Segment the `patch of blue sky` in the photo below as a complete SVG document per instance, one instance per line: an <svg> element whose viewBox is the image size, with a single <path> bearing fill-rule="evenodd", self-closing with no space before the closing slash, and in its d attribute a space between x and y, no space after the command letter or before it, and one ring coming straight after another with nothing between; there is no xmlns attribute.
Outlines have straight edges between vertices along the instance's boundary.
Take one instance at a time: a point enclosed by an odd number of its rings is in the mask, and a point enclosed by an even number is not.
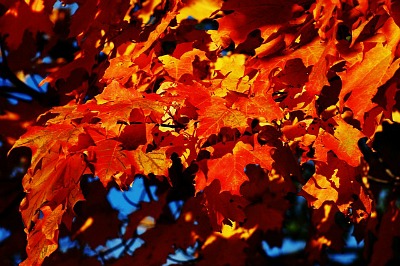
<svg viewBox="0 0 400 266"><path fill-rule="evenodd" d="M42 63L47 64L49 64L53 62L53 59L49 56L45 56L47 57L42 58Z"/></svg>
<svg viewBox="0 0 400 266"><path fill-rule="evenodd" d="M20 175L25 173L25 168L21 166L17 166L13 168L11 172L9 177L12 179L15 178Z"/></svg>
<svg viewBox="0 0 400 266"><path fill-rule="evenodd" d="M343 252L328 252L328 256L329 260L333 262L338 263L345 265L349 265L356 261L359 257L357 250L361 250L364 246L364 240L360 241L360 243L358 243L356 239L352 234L354 230L354 226L353 225L348 233L348 236L346 240L345 248ZM346 251L346 249L350 249L352 251Z"/></svg>
<svg viewBox="0 0 400 266"><path fill-rule="evenodd" d="M13 265L17 265L21 263L22 261L22 255L19 253L14 254L12 257L13 257L13 261L15 264Z"/></svg>
<svg viewBox="0 0 400 266"><path fill-rule="evenodd" d="M127 253L130 255L132 255L135 250L142 246L145 242L145 241L139 238L133 238L135 239L131 239L127 241L129 248L128 246Z"/></svg>
<svg viewBox="0 0 400 266"><path fill-rule="evenodd" d="M282 256L296 253L301 251L304 250L304 249L306 245L306 241L304 240L295 240L288 238L283 239L282 247L270 247L270 245L265 241L262 242L262 246L267 255L274 258L274 257L278 257Z"/></svg>
<svg viewBox="0 0 400 266"><path fill-rule="evenodd" d="M150 201L149 195L145 191L143 178L136 178L134 182L130 188L126 191L121 191L115 188L111 188L107 196L107 198L113 208L119 211L119 218L122 220L126 218L130 214L138 209L141 201L148 202ZM156 186L150 186L150 191L152 195L153 199L158 200L156 193Z"/></svg>
<svg viewBox="0 0 400 266"><path fill-rule="evenodd" d="M79 244L77 240L72 241L70 237L66 236L65 237L59 238L59 248L60 252L65 253L70 249L74 248L78 248L79 246Z"/></svg>
<svg viewBox="0 0 400 266"><path fill-rule="evenodd" d="M26 94L21 93L17 92L11 92L9 93L8 93L11 97L18 100L22 100L31 101L32 99L32 97Z"/></svg>
<svg viewBox="0 0 400 266"><path fill-rule="evenodd" d="M350 265L357 260L358 256L359 257L357 253L355 252L350 252L346 253L342 253L328 254L328 257L330 261L344 265Z"/></svg>
<svg viewBox="0 0 400 266"><path fill-rule="evenodd" d="M133 11L134 12L138 11L139 9L140 11L140 6L137 4L135 4Z"/></svg>
<svg viewBox="0 0 400 266"><path fill-rule="evenodd" d="M90 248L90 247L87 243L84 247L83 252L84 255L91 257L93 257L97 255L96 251Z"/></svg>
<svg viewBox="0 0 400 266"><path fill-rule="evenodd" d="M76 41L75 39L72 43L73 48L78 49L79 47L77 39Z"/></svg>
<svg viewBox="0 0 400 266"><path fill-rule="evenodd" d="M65 8L70 9L71 15L75 14L75 13L79 7L80 6L76 3L67 4L63 4L60 0L57 0L53 6L54 9L58 9Z"/></svg>
<svg viewBox="0 0 400 266"><path fill-rule="evenodd" d="M9 52L5 50L4 53L6 57L8 56ZM3 56L0 56L0 63L4 62L3 61Z"/></svg>
<svg viewBox="0 0 400 266"><path fill-rule="evenodd" d="M176 265L178 261L179 262L183 262L182 263L195 260L196 258L194 255L196 251L198 248L198 242L197 242L192 246L188 247L185 251L181 249L177 249L174 254L171 254L167 260L163 265L164 266L172 265Z"/></svg>
<svg viewBox="0 0 400 266"><path fill-rule="evenodd" d="M99 177L97 176L88 176L87 179L88 182L91 183L99 180Z"/></svg>
<svg viewBox="0 0 400 266"><path fill-rule="evenodd" d="M105 255L102 256L104 260L117 259L126 253L132 255L135 250L144 244L143 240L139 238L132 238L125 241L121 238L111 239L106 242L105 246L99 246L93 250L89 247L85 245L84 254L88 256L96 256L102 253ZM108 252L111 248L112 252Z"/></svg>
<svg viewBox="0 0 400 266"><path fill-rule="evenodd" d="M11 98L7 98L7 102L12 105L17 105L18 104L18 100L16 99Z"/></svg>
<svg viewBox="0 0 400 266"><path fill-rule="evenodd" d="M175 220L177 220L179 217L181 213L184 203L181 199L180 201L172 201L168 203L168 205L170 209L171 214L173 215Z"/></svg>
<svg viewBox="0 0 400 266"><path fill-rule="evenodd" d="M48 83L43 84L45 85L39 86L39 83L44 79L39 75L27 75L25 79L26 84L37 91L41 93L46 93L48 89Z"/></svg>
<svg viewBox="0 0 400 266"><path fill-rule="evenodd" d="M106 254L103 256L105 260L109 260L113 258L118 259L124 252L125 247L122 242L124 240L121 238L117 238L113 239L107 240L105 246L98 246L95 250L97 254L104 252ZM105 252L109 249L113 249L113 251L108 253Z"/></svg>
<svg viewBox="0 0 400 266"><path fill-rule="evenodd" d="M13 84L7 79L0 78L0 85L3 86L12 86Z"/></svg>
<svg viewBox="0 0 400 266"><path fill-rule="evenodd" d="M7 228L0 227L0 243L1 243L7 239L7 238L11 236L11 234L10 230L6 229Z"/></svg>

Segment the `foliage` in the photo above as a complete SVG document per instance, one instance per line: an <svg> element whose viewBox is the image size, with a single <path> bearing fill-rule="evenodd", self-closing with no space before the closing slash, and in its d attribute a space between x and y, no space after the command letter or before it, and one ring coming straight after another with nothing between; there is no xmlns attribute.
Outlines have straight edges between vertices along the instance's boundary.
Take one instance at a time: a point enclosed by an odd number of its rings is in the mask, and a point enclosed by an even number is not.
<svg viewBox="0 0 400 266"><path fill-rule="evenodd" d="M143 1L113 0L61 1L65 4L78 6L77 11L55 6L56 0L4 1L0 2L1 64L1 77L10 83L1 87L2 101L1 129L3 154L12 148L2 171L6 201L1 204L0 212L9 215L20 200L20 217L16 214L0 225L12 230L13 236L1 244L2 257L16 252L7 244L14 240L16 250L20 250L23 236L18 221L22 218L27 241L22 265L100 264L121 265L163 265L175 252L183 252L190 257L187 262L202 265L264 265L272 260L262 249L263 243L279 247L285 237L296 237L287 224L302 217L291 217L297 196L305 197L309 207L302 215L307 216L301 237L307 239L307 247L295 260L299 264L326 263L326 251L344 249L346 236L352 229L357 241L365 240L364 261L374 265L398 262L400 231L399 186L399 89L400 1L246 0L151 0ZM147 196L131 203L136 210L121 218L107 200L107 191L114 189L126 190L140 180ZM30 75L46 76L41 85L48 84L45 93L33 89L20 80ZM117 257L114 250L103 252L97 248L111 239L120 239L122 251ZM58 241L66 236L80 244L63 252ZM16 168L28 170L22 180L23 196ZM179 202L182 206L176 216L169 206ZM19 100L18 105L9 105L12 98ZM27 95L27 100L18 96L15 91ZM282 264L292 264L289 257ZM143 243L132 248L138 239Z"/></svg>

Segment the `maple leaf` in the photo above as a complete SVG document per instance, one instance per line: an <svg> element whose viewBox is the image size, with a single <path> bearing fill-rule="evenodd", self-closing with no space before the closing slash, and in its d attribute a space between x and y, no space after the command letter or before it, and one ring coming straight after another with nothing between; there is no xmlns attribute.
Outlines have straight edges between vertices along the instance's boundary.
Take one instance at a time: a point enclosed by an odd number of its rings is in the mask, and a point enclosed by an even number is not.
<svg viewBox="0 0 400 266"><path fill-rule="evenodd" d="M148 98L144 98L135 91L129 90L123 87L116 81L112 81L104 90L102 94L96 96L94 100L91 100L84 104L79 105L71 104L63 108L56 107L51 109L47 114L58 114L57 116L48 120L47 124L59 124L71 120L78 124L91 123L89 124L98 123L109 132L108 135L118 135L123 128L122 124L135 123L146 123L144 116L153 123L163 123L162 118L165 113L164 106L171 105L166 97L162 98L158 95ZM137 110L142 114L137 116ZM134 122L131 118L139 120ZM100 121L95 121L96 117Z"/></svg>
<svg viewBox="0 0 400 266"><path fill-rule="evenodd" d="M293 60L298 61L300 58L306 69L307 67L306 75L310 75L306 84L307 97L313 99L315 94L318 95L322 87L319 87L322 81L323 84L327 83L325 68L326 69L328 63L325 58L327 54L332 53L332 47L322 42L317 38L316 38L302 47L302 49L291 51L286 54L273 57L272 58L268 57L264 59L256 59L248 60L247 65L253 69L257 69L259 73L254 82L252 89L257 94L266 94L266 90L270 89L271 78L278 69L283 69L288 61ZM292 78L292 73L288 73L287 78L292 79L291 83L296 84L300 83L297 80ZM315 74L309 73L309 67L313 66ZM296 71L296 67L292 70ZM304 73L303 75L302 79L304 80ZM313 84L314 83L320 83L320 84Z"/></svg>
<svg viewBox="0 0 400 266"><path fill-rule="evenodd" d="M149 152L143 152L144 146L139 146L137 150L131 151L127 153L132 162L132 166L135 168L135 173L140 174L148 175L149 174L153 174L157 176L168 176L168 169L172 163L170 159L166 157L165 148L163 148Z"/></svg>
<svg viewBox="0 0 400 266"><path fill-rule="evenodd" d="M315 22L317 29L318 27L318 32L320 36L323 40L328 38L327 33L330 29L330 22L332 17L333 17L335 9L340 8L340 4L333 2L325 2L321 0L317 0L316 5L313 11L313 15L316 23Z"/></svg>
<svg viewBox="0 0 400 266"><path fill-rule="evenodd" d="M79 185L80 180L82 175L88 172L87 166L82 154L67 155L60 153L61 145L51 147L48 153L41 161L39 166L35 169L30 168L23 180L23 185L27 195L21 203L20 209L23 220L27 228L30 228L33 219L38 210L45 204L51 206L65 203L67 207L71 212L76 202L83 199Z"/></svg>
<svg viewBox="0 0 400 266"><path fill-rule="evenodd" d="M319 135L317 139L324 145L316 146L316 149L321 149L322 154L330 150L331 150L341 159L345 161L352 166L358 166L360 163L360 158L363 156L357 145L358 140L364 137L364 134L352 126L348 124L341 118L338 116L333 118L332 122L334 123L334 134L331 134L326 131Z"/></svg>
<svg viewBox="0 0 400 266"><path fill-rule="evenodd" d="M306 133L307 132L306 128L306 124L303 120L302 122L299 122L293 125L286 125L282 130L282 131L286 138L293 140L294 139L297 137L304 136Z"/></svg>
<svg viewBox="0 0 400 266"><path fill-rule="evenodd" d="M256 95L256 96L248 98L241 97L240 99L233 104L233 108L237 108L244 114L248 117L257 118L263 118L267 121L279 120L283 118L283 112L275 102L270 95Z"/></svg>
<svg viewBox="0 0 400 266"><path fill-rule="evenodd" d="M399 27L400 23L400 5L399 1L395 0L396 1L387 1L389 0L385 1L385 2L389 9L390 14L393 18L393 19Z"/></svg>
<svg viewBox="0 0 400 266"><path fill-rule="evenodd" d="M106 70L105 74L103 75L102 80L107 83L109 83L113 80L117 81L122 85L126 84L126 82L130 79L131 79L133 73L138 70L138 67L133 64L135 63L131 61L131 56L124 55L126 56L121 56L114 58L110 60L110 65Z"/></svg>
<svg viewBox="0 0 400 266"><path fill-rule="evenodd" d="M205 52L197 49L193 49L192 51L189 51L180 56L180 58L175 58L174 56L166 55L161 56L158 58L163 64L165 69L172 78L178 80L185 74L193 75L193 66L192 64L196 57L202 60L206 59Z"/></svg>
<svg viewBox="0 0 400 266"><path fill-rule="evenodd" d="M328 154L328 160L327 164L318 162L316 164L316 174L308 180L307 184L303 188L300 194L306 198L311 206L318 209L326 202L329 201L333 202L341 212L346 213L349 208L355 208L352 210L353 216L353 220L358 223L363 219L367 219L372 210L372 201L364 190L360 183L357 182L355 178L357 172L356 168L350 166L343 161L335 157L331 154ZM360 210L357 212L357 205L352 202L362 201L359 206Z"/></svg>
<svg viewBox="0 0 400 266"><path fill-rule="evenodd" d="M220 230L222 223L224 219L228 219L231 221L239 222L243 222L245 219L244 209L248 203L247 200L237 195L231 195L229 191L224 191L220 193L221 187L219 179L214 179L209 186L204 189L205 198L206 202L205 204L208 208L211 222L214 228Z"/></svg>
<svg viewBox="0 0 400 266"><path fill-rule="evenodd" d="M320 59L314 65L309 76L309 80L306 84L306 90L309 95L313 97L320 94L321 91L324 86L328 86L329 84L327 77L327 73L329 68L334 62L332 62L332 57L335 58L336 52L334 48L334 41L332 40L327 43L324 51L321 55Z"/></svg>
<svg viewBox="0 0 400 266"><path fill-rule="evenodd" d="M145 145L147 142L147 133L148 129L145 127L148 126L144 123L139 123L141 124L132 124L124 127L124 128L118 138L118 139L123 145L127 150L131 150L136 149L140 145ZM134 138L130 137L133 135L137 137Z"/></svg>
<svg viewBox="0 0 400 266"><path fill-rule="evenodd" d="M265 201L264 203L260 203L247 206L245 210L245 214L247 218L246 223L245 221L244 227L249 228L255 227L266 232L271 230L281 230L284 219L284 212L281 211L282 206L278 209L267 205Z"/></svg>
<svg viewBox="0 0 400 266"><path fill-rule="evenodd" d="M185 99L189 103L195 107L200 110L209 105L211 101L211 93L213 93L209 90L213 88L207 88L203 85L197 82L192 82L194 84L188 85L181 83L176 84L176 83L172 84L165 92L175 97L179 97ZM217 98L216 101L220 101Z"/></svg>
<svg viewBox="0 0 400 266"><path fill-rule="evenodd" d="M28 258L19 265L27 266L31 266L41 265L45 258L47 257L57 249L58 245L58 232L62 217L65 211L60 203L53 211L49 206L45 206L40 209L42 217L35 219L35 224L34 228L28 235L28 241L27 250Z"/></svg>
<svg viewBox="0 0 400 266"><path fill-rule="evenodd" d="M172 20L177 16L178 10L182 8L182 3L178 0L172 2L168 6L167 14L163 17L155 27L149 27L150 31L142 34L146 37L143 41L137 44L132 52L132 60L134 61L145 52L153 45L155 41L159 39L162 34L167 28Z"/></svg>
<svg viewBox="0 0 400 266"><path fill-rule="evenodd" d="M371 100L371 99L376 93L379 86L383 84L382 79L392 60L393 56L389 49L379 44L364 54L364 60L360 63L355 65L346 72L346 74L339 74L342 80L343 85L339 96L340 102L340 106L343 108L344 104L352 109L354 117L358 120L363 121L364 112L371 109L374 105ZM349 97L345 100L346 95L351 93ZM366 100L360 101L361 98Z"/></svg>
<svg viewBox="0 0 400 266"><path fill-rule="evenodd" d="M82 3L76 11L74 15L74 19L71 24L70 29L69 37L76 36L80 34L80 33L84 31L92 24L96 14L96 9L92 7L94 6L98 7L98 2L95 0L90 0Z"/></svg>
<svg viewBox="0 0 400 266"><path fill-rule="evenodd" d="M67 149L78 143L78 135L84 133L83 128L79 127L75 127L70 124L58 124L56 125L49 125L44 127L36 126L30 127L29 131L23 135L20 139L15 142L13 148L21 147L23 146L28 147L32 150L31 169L35 170L38 164L43 158L47 156L49 150L62 144L65 149Z"/></svg>
<svg viewBox="0 0 400 266"><path fill-rule="evenodd" d="M138 109L142 110L145 116L151 116L155 118L155 120L161 123L161 118L164 114L163 104L162 104L156 100L162 100L158 97L155 99L147 99L136 93L124 88L116 81L112 81L105 89L103 93L95 97L96 101L91 101L86 104L77 106L77 112L89 112L93 113L102 120L102 126L108 130L112 130L117 133L118 133L121 127L119 123L121 121L126 123L131 122L137 122L135 121L130 121L131 113L133 109Z"/></svg>
<svg viewBox="0 0 400 266"><path fill-rule="evenodd" d="M223 57L218 59L215 63L215 67L213 76L219 77L215 74L219 73L223 75L221 83L221 89L224 89L241 93L245 93L249 91L252 83L248 76L245 73L245 66L246 56L241 54L235 54Z"/></svg>
<svg viewBox="0 0 400 266"><path fill-rule="evenodd" d="M198 137L203 137L218 133L222 127L226 127L237 128L242 132L247 125L247 117L241 112L233 109L226 106L226 102L222 99L218 97L212 97L209 102L209 106L201 106L205 108L198 111L199 115L199 119L200 123L197 130Z"/></svg>
<svg viewBox="0 0 400 266"><path fill-rule="evenodd" d="M239 140L233 150L233 153L229 153L218 159L212 159L207 161L207 168L205 184L210 185L215 179L219 179L221 183L221 191L229 191L233 194L239 194L241 184L249 179L244 172L245 168L248 164L258 164L267 169L271 169L272 160L269 154L273 148L266 146L257 146L253 149L250 144L246 144ZM203 189L204 181L200 175L197 175L196 182L196 187L199 191Z"/></svg>
<svg viewBox="0 0 400 266"><path fill-rule="evenodd" d="M236 44L243 42L249 33L258 28L261 28L261 37L266 37L277 31L281 26L283 24L292 18L292 12L297 9L295 8L302 9L291 1L283 1L277 2L273 0L260 1L252 0L245 3L245 4L239 0L225 2L220 10L227 11L234 11L234 12L218 20L220 26L218 30L221 35L229 35Z"/></svg>
<svg viewBox="0 0 400 266"><path fill-rule="evenodd" d="M93 152L94 153L92 161L95 170L94 173L98 177L106 188L107 184L114 179L121 188L123 188L130 184L133 180L132 174L130 172L130 167L131 163L129 159L126 151L122 150L121 143L117 141L113 140L104 140L96 143L96 146L91 146L87 149L89 153Z"/></svg>

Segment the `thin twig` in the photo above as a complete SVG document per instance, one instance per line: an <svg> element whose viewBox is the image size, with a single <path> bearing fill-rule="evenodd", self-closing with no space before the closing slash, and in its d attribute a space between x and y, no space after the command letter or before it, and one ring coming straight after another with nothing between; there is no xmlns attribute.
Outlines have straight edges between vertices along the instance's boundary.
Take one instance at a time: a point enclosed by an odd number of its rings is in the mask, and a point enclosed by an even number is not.
<svg viewBox="0 0 400 266"><path fill-rule="evenodd" d="M131 205L137 208L140 208L140 204L136 203L132 201L131 201L125 193L122 193L123 196L126 201Z"/></svg>

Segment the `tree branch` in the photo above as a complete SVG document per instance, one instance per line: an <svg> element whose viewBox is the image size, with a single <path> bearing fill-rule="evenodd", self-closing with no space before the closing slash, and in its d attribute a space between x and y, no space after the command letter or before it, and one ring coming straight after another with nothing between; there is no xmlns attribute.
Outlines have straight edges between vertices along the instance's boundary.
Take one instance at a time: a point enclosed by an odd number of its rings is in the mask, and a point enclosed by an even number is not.
<svg viewBox="0 0 400 266"><path fill-rule="evenodd" d="M148 178L143 176L142 179L143 177L143 181L145 189L145 190L150 200L151 201L155 201L155 200L151 192L150 187L149 180L147 179Z"/></svg>

